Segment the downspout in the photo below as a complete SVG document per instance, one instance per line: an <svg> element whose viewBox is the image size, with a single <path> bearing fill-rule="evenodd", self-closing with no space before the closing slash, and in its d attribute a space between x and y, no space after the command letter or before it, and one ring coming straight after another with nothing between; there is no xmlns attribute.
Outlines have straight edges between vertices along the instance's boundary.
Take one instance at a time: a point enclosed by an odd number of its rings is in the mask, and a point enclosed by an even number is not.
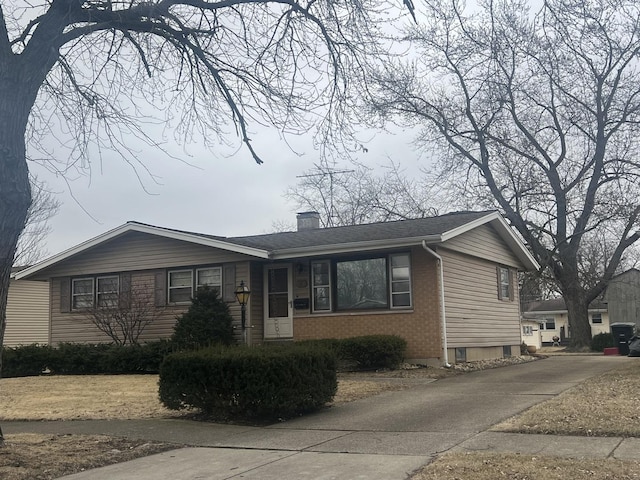
<svg viewBox="0 0 640 480"><path fill-rule="evenodd" d="M422 239L422 248L437 259L439 274L440 288L441 316L441 334L442 350L443 366L447 368L451 367L448 361L448 351L447 346L446 325L445 300L443 265L443 258L433 250L427 246L426 241Z"/></svg>

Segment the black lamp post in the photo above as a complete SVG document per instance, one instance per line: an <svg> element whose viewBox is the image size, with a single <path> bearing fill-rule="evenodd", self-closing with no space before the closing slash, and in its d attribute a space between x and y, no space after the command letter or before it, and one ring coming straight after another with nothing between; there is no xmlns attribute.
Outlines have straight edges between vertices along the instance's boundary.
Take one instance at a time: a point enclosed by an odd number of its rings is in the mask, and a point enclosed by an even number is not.
<svg viewBox="0 0 640 480"><path fill-rule="evenodd" d="M246 305L248 302L250 294L251 293L249 289L242 280L237 288L236 287L235 294L238 302L241 306L241 324L243 340L243 343L247 344L246 337Z"/></svg>

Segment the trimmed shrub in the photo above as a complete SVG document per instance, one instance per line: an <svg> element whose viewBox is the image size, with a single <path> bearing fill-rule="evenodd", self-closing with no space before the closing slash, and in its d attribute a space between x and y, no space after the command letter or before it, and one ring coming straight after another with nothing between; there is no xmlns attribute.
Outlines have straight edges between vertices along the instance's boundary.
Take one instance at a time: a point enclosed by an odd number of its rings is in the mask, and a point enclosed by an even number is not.
<svg viewBox="0 0 640 480"><path fill-rule="evenodd" d="M34 345L3 349L3 377L14 377L40 375L45 371L52 374L80 375L85 374L118 374L157 373L164 358L171 351L172 345L167 339L139 345L120 346L111 344L86 344L64 343L55 348L50 346Z"/></svg>
<svg viewBox="0 0 640 480"><path fill-rule="evenodd" d="M596 351L603 352L605 348L613 347L616 346L614 338L611 333L600 333L593 336L591 343L591 350Z"/></svg>
<svg viewBox="0 0 640 480"><path fill-rule="evenodd" d="M406 340L398 336L390 335L373 335L369 336L364 336L348 338L340 340L340 357L345 360L354 362L358 368L365 370L387 368L395 368L403 361L407 344Z"/></svg>
<svg viewBox="0 0 640 480"><path fill-rule="evenodd" d="M220 298L216 290L210 289L205 286L197 291L187 312L178 317L171 340L177 349L196 349L217 344L230 345L234 343L232 319L227 303Z"/></svg>
<svg viewBox="0 0 640 480"><path fill-rule="evenodd" d="M6 347L2 349L2 377L8 378L13 377L34 376L42 374L49 366L52 362L52 358L54 354L53 349L47 345L32 344L18 347Z"/></svg>
<svg viewBox="0 0 640 480"><path fill-rule="evenodd" d="M197 408L206 414L229 418L256 419L271 419L287 417L317 409L332 399L337 389L336 356L326 349L308 348L293 345L273 347L233 348L215 347L194 351L179 352L167 356L160 369L159 392L162 403L170 409Z"/></svg>

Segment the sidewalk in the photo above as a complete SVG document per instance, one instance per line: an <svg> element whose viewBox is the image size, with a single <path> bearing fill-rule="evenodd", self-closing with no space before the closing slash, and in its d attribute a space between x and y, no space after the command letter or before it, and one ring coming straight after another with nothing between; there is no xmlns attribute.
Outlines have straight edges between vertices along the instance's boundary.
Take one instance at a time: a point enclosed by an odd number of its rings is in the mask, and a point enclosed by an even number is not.
<svg viewBox="0 0 640 480"><path fill-rule="evenodd" d="M402 480L440 454L450 451L517 452L525 454L605 458L636 459L640 446L640 439L605 438L510 434L487 431L491 426L535 404L546 400L592 376L614 367L620 360L614 357L553 357L546 360L458 376L337 406L300 418L266 427L253 427L202 423L177 419L115 421L23 422L2 423L4 432L71 433L103 434L178 443L189 447L65 477L69 480L136 480L255 479L341 479Z"/></svg>

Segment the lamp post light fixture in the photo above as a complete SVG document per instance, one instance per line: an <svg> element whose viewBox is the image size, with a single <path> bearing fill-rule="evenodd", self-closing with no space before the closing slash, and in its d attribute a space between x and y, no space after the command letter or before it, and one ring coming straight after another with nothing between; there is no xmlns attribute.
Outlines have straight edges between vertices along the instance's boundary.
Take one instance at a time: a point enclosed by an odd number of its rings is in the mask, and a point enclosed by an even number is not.
<svg viewBox="0 0 640 480"><path fill-rule="evenodd" d="M235 294L236 298L241 307L241 326L242 330L243 342L245 344L247 343L246 334L246 306L248 302L250 294L251 293L249 289L242 280L237 288L236 287Z"/></svg>

